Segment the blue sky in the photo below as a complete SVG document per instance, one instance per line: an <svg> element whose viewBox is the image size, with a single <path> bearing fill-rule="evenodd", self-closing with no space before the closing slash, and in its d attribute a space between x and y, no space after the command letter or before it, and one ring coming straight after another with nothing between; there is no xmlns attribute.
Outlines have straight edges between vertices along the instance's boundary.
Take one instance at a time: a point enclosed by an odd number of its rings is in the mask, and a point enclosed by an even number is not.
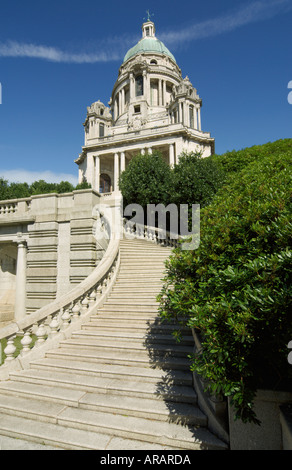
<svg viewBox="0 0 292 470"><path fill-rule="evenodd" d="M86 115L86 107L99 99L107 105L124 55L141 38L141 26L148 10L153 13L157 37L162 40L174 55L184 78L187 74L203 101L202 116L202 128L214 137L217 153L290 137L292 126L292 106L288 101L288 84L292 79L292 0L186 0L180 3L172 0L124 1L110 0L106 2L69 0L33 1L12 0L0 3L0 80L2 91L2 103L0 107L0 175L11 181L33 181L41 178L50 181L70 180L75 183L77 179L77 166L74 162L81 150L84 140L83 125Z"/></svg>

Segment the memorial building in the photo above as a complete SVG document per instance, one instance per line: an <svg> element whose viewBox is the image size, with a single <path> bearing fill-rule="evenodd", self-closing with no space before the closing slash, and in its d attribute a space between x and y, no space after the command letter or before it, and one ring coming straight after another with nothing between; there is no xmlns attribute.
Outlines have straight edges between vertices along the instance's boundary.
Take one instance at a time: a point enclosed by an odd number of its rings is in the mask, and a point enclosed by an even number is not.
<svg viewBox="0 0 292 470"><path fill-rule="evenodd" d="M179 156L182 152L201 151L203 158L214 153L214 139L206 132L202 131L201 116L202 101L188 77L184 78L174 56L156 36L155 25L148 19L142 26L142 39L127 52L120 67L108 106L97 100L87 108L87 115L84 123L85 141L82 152L75 161L79 168L79 183L85 180L99 193L119 192L118 183L119 175L125 169L132 158L139 153L151 154L155 150L159 150L170 166L178 162Z"/></svg>

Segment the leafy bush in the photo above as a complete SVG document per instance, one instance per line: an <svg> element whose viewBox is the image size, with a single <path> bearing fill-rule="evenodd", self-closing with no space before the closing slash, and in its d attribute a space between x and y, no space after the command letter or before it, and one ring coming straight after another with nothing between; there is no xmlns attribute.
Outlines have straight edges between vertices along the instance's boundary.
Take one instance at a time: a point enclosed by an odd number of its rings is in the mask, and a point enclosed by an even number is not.
<svg viewBox="0 0 292 470"><path fill-rule="evenodd" d="M292 156L292 139L281 139L274 142L269 142L262 145L256 145L252 147L237 151L233 150L220 155L214 155L207 158L213 159L222 166L225 176L228 180L233 174L237 173L252 163L268 156L281 157L283 154Z"/></svg>
<svg viewBox="0 0 292 470"><path fill-rule="evenodd" d="M223 171L220 165L215 158L202 158L201 153L182 153L179 158L179 163L175 165L171 174L171 202L178 205L181 204L187 204L191 206L193 204L200 204L201 208L209 204L218 190L222 185L224 180Z"/></svg>
<svg viewBox="0 0 292 470"><path fill-rule="evenodd" d="M291 280L292 276L291 221L292 159L291 160L291 140L285 143L286 153L273 149L273 144L268 145L256 156L256 150L247 149L245 164L243 151L238 153L238 167L236 161L236 153L232 154L232 163L225 161L225 167L229 165L228 182L220 189L210 205L201 211L201 243L197 251L184 251L177 249L167 263L167 275L160 297L160 313L163 318L175 318L199 332L202 340L203 353L192 358L192 369L208 381L210 392L230 396L235 409L236 417L245 422L259 422L253 410L253 401L257 388L284 388L292 378L292 369L287 360L287 346L292 337ZM241 171L235 170L242 167Z"/></svg>

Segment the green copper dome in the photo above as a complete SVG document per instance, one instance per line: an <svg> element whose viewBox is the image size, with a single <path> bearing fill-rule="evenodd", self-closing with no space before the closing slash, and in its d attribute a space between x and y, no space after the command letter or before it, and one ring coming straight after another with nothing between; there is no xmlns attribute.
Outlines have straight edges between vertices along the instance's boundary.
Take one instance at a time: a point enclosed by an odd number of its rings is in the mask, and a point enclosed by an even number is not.
<svg viewBox="0 0 292 470"><path fill-rule="evenodd" d="M138 43L127 52L124 58L124 62L131 58L137 54L142 53L152 53L150 52L163 54L168 56L175 62L176 62L174 56L161 41L154 36L155 37L145 37L141 39Z"/></svg>

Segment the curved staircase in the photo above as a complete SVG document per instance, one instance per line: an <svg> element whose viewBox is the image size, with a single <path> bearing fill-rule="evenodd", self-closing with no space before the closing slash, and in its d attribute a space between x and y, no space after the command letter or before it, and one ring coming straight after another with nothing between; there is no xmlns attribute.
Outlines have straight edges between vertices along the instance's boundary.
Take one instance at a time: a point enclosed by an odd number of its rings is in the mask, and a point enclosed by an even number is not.
<svg viewBox="0 0 292 470"><path fill-rule="evenodd" d="M84 323L80 331L74 332L70 338L62 341L57 349L49 350L44 358L31 362L29 369L10 373L9 380L0 382L0 447L3 436L28 441L33 449L36 444L63 449L114 450L173 450L226 449L227 445L207 430L207 417L196 406L197 397L192 385L192 378L187 357L193 350L193 339L189 330L185 331L182 343L176 344L171 333L176 325L162 323L158 317L156 297L161 287L165 260L171 250L143 240L121 240L120 247L120 268L116 282L106 302L91 316L90 321ZM14 450L19 441L14 440Z"/></svg>

